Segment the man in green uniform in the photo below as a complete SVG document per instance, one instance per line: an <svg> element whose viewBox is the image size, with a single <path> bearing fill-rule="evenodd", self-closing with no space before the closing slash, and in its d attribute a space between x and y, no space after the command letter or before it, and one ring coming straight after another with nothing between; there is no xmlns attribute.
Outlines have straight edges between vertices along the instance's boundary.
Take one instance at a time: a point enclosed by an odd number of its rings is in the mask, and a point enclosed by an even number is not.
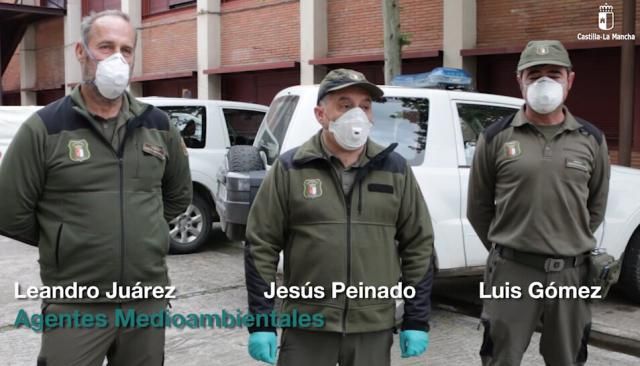
<svg viewBox="0 0 640 366"><path fill-rule="evenodd" d="M321 289L321 294L315 291L312 296L281 296L283 314L319 314L325 319L321 326L284 328L277 365L286 366L365 366L389 365L395 318L395 299L358 296L346 298L345 293L332 292L332 285L365 286L388 289L394 286L414 286L416 296L406 297L400 343L403 358L417 356L425 352L428 345L430 298L433 270L430 264L433 250L433 235L429 213L410 166L401 156L393 151L397 144L384 148L368 139L372 116L372 100L382 97L382 90L367 81L361 73L340 68L329 72L320 85L315 114L323 129L300 147L282 154L273 166L262 184L249 214L245 255L245 268L250 312L255 315L270 314L274 308L274 298L266 296L276 279L276 269L280 251L284 251L284 286L291 289L299 287ZM249 352L254 359L274 364L276 357L276 323L266 322L250 327Z"/></svg>
<svg viewBox="0 0 640 366"><path fill-rule="evenodd" d="M165 311L167 300L161 292L150 298L132 295L131 290L142 285L164 289L169 283L166 260L169 243L168 222L185 210L191 201L192 189L187 153L179 133L163 112L152 106L141 103L125 91L133 68L136 34L127 15L119 11L106 11L88 16L82 23L82 41L76 45L76 55L82 67L83 82L67 96L41 109L23 124L12 142L0 167L0 234L38 247L41 278L44 286L91 286L99 290L99 294L81 298L56 297L43 299L43 314L62 325L45 327L37 365L45 366L92 365L101 366L106 356L110 365L162 365L164 355L164 328L138 328L130 324L124 328L116 328L116 312L156 313ZM87 319L80 322L63 320L78 311ZM126 291L112 294L114 286L121 286Z"/></svg>
<svg viewBox="0 0 640 366"><path fill-rule="evenodd" d="M575 77L567 51L559 41L530 41L522 53L517 68L517 79L526 103L516 114L488 127L479 138L470 174L467 215L476 232L490 252L485 273L483 293L489 296L484 302L482 317L484 338L480 353L484 365L519 365L538 322L543 324L540 349L547 365L579 365L586 362L591 318L589 300L580 298L555 299L553 290L540 297L540 291L550 287L566 286L575 288L586 284L588 255L596 245L594 232L603 221L608 191L609 169L607 145L603 133L591 124L572 115L564 104ZM513 292L513 288L520 289L521 296Z"/></svg>

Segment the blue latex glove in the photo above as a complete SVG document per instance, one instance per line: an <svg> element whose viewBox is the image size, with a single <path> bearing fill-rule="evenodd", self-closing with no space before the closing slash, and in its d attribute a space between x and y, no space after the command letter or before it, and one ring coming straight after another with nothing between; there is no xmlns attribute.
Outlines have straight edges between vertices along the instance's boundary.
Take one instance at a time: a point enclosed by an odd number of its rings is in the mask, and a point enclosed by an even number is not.
<svg viewBox="0 0 640 366"><path fill-rule="evenodd" d="M415 330L405 330L400 332L400 339L401 357L403 358L414 357L419 356L427 350L429 343L429 335L427 332Z"/></svg>
<svg viewBox="0 0 640 366"><path fill-rule="evenodd" d="M258 361L262 361L274 365L276 361L277 345L277 337L275 332L255 332L250 334L248 346L248 351L252 358Z"/></svg>

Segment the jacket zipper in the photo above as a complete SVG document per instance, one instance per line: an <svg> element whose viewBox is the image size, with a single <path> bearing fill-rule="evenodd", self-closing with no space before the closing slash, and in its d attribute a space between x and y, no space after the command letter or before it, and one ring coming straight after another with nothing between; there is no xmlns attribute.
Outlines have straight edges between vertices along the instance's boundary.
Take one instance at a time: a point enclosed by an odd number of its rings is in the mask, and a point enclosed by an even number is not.
<svg viewBox="0 0 640 366"><path fill-rule="evenodd" d="M353 190L358 182L359 186L361 190L361 182L365 175L371 167L371 166L387 156L389 152L393 151L398 144L394 143L372 158L369 162L359 169L354 180L351 190L346 197L341 182L329 160L324 157L322 158L328 165L334 179L334 183L336 183L342 193L343 202L345 202L347 218L347 281L344 285L351 286L351 212L351 205ZM345 305L342 316L342 332L343 336L346 336L346 327L347 315L349 308L349 300L345 295Z"/></svg>
<svg viewBox="0 0 640 366"><path fill-rule="evenodd" d="M120 142L120 145L118 151L114 149L112 144L107 140L102 132L97 129L91 121L89 121L90 117L82 112L77 112L79 113L88 120L89 124L94 131L111 149L118 160L119 174L119 188L120 204L121 238L120 248L121 254L119 283L121 286L124 282L125 238L124 200L124 170L123 163L125 143L129 134L129 130L135 128L131 126L138 117L133 117L128 120L125 125L125 132L124 136Z"/></svg>
<svg viewBox="0 0 640 366"><path fill-rule="evenodd" d="M119 169L119 180L120 185L119 189L120 203L121 234L121 266L119 282L121 286L124 285L125 276L124 272L125 258L125 213L124 206L125 208L124 187L124 151L126 142L135 117L128 120L125 126L125 133L120 143L119 148L117 153Z"/></svg>
<svg viewBox="0 0 640 366"><path fill-rule="evenodd" d="M347 281L346 285L349 286L351 285L351 195L351 191L346 199L347 219ZM347 315L349 308L349 299L345 296L345 305L343 313L342 321L343 327L343 336L346 336ZM353 188L350 190L353 191Z"/></svg>
<svg viewBox="0 0 640 366"><path fill-rule="evenodd" d="M124 266L125 254L124 256L125 248L125 231L124 208L124 181L123 177L124 173L123 164L123 157L122 155L118 157L118 161L120 178L120 193L119 191L120 199L120 206L121 228L121 259L120 284L123 285L124 283ZM126 137L126 131L125 134Z"/></svg>
<svg viewBox="0 0 640 366"><path fill-rule="evenodd" d="M346 208L347 224L347 233L346 237L347 241L347 258L346 262L347 272L347 279L345 285L350 285L351 279L351 201L351 193L350 191L348 197L346 197L341 181L331 163L326 157L322 159L329 165L329 169L333 178L334 182L338 187L340 192L342 192L341 196ZM346 335L346 319L349 306L349 300L345 295L345 305L342 316L342 332L343 336Z"/></svg>

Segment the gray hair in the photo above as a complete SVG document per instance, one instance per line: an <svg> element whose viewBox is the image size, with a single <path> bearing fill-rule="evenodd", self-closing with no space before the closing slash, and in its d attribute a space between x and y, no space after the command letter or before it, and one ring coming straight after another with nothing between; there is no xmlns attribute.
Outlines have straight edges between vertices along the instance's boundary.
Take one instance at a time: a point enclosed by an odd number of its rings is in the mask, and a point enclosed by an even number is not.
<svg viewBox="0 0 640 366"><path fill-rule="evenodd" d="M130 18L128 14L120 10L114 9L108 9L97 13L92 11L89 15L83 18L81 24L81 35L83 43L87 48L89 44L90 32L94 22L98 19L107 16L112 16L119 17L126 21L127 23L131 24ZM135 39L134 37L134 48L137 43L137 33L134 28Z"/></svg>

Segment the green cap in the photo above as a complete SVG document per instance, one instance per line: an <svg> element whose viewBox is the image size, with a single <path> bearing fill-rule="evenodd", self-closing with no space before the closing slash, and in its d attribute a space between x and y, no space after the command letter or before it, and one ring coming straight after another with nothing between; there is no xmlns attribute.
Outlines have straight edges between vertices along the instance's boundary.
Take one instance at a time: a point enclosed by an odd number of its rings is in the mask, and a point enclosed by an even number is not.
<svg viewBox="0 0 640 366"><path fill-rule="evenodd" d="M558 65L570 68L572 65L567 51L560 41L554 40L537 40L535 41L530 41L521 53L517 68L518 72L533 66L545 64Z"/></svg>
<svg viewBox="0 0 640 366"><path fill-rule="evenodd" d="M317 102L319 103L323 97L332 92L352 86L357 86L362 88L368 92L375 101L383 96L383 91L374 84L369 82L362 73L348 69L336 69L329 72L324 78L320 84L318 94Z"/></svg>

